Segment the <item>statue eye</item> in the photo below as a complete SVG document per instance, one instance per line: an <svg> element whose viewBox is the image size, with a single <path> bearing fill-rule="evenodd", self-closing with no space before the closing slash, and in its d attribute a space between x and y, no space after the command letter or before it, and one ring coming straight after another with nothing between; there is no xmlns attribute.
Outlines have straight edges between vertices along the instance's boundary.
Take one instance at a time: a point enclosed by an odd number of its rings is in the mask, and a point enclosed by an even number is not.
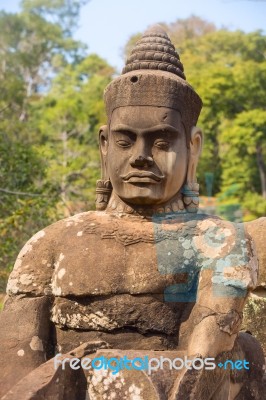
<svg viewBox="0 0 266 400"><path fill-rule="evenodd" d="M155 146L161 149L166 150L169 148L169 142L161 139L159 139L154 142L154 146Z"/></svg>
<svg viewBox="0 0 266 400"><path fill-rule="evenodd" d="M119 144L117 145L124 148L129 147L131 146L131 142L126 140L125 140L120 139L116 141L116 144Z"/></svg>

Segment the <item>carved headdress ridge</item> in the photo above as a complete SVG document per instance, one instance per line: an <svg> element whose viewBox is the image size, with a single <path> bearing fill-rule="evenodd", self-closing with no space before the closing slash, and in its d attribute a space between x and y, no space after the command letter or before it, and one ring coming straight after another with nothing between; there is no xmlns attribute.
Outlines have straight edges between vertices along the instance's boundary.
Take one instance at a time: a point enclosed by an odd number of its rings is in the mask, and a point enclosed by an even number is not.
<svg viewBox="0 0 266 400"><path fill-rule="evenodd" d="M130 56L127 60L124 68L121 74L141 69L147 69L167 71L175 74L181 78L186 80L184 73L184 68L176 51L167 34L160 25L155 25L148 29L140 40L136 44Z"/></svg>

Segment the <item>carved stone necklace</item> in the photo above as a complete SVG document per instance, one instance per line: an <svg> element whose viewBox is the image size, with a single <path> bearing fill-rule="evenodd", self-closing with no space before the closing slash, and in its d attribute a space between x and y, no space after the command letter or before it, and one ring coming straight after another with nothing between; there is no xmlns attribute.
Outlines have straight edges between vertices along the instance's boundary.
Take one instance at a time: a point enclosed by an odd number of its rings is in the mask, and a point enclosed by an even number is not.
<svg viewBox="0 0 266 400"><path fill-rule="evenodd" d="M140 216L146 218L150 218L156 214L161 214L177 212L179 211L184 213L185 207L182 199L182 195L180 192L167 202L163 204L151 206L137 205L133 206L127 203L122 200L113 192L107 206L106 212L114 214L125 215L125 214L130 215Z"/></svg>

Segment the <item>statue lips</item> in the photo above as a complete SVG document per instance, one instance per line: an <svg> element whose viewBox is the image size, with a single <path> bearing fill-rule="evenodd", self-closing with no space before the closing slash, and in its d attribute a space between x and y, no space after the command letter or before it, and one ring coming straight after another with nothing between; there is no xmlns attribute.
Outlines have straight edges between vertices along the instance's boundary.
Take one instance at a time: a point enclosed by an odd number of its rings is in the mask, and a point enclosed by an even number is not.
<svg viewBox="0 0 266 400"><path fill-rule="evenodd" d="M127 182L130 183L153 183L153 184L161 182L161 180L165 177L163 176L159 176L150 171L142 171L144 172L138 171L133 171L135 172L131 172L124 176L122 176L122 179Z"/></svg>

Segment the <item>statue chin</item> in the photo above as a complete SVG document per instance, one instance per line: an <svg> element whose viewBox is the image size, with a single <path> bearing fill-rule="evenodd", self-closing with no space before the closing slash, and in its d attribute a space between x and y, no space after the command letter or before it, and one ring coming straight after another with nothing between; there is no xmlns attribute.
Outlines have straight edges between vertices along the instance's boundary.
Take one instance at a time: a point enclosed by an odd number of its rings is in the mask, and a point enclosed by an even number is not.
<svg viewBox="0 0 266 400"><path fill-rule="evenodd" d="M130 204L133 208L135 204L136 205L141 206L141 205L146 206L153 206L163 204L165 203L165 201L161 201L156 199L152 197L143 196L137 196L139 197L124 198L121 197L121 201L122 200L126 203Z"/></svg>
<svg viewBox="0 0 266 400"><path fill-rule="evenodd" d="M160 194L161 190L157 190L153 187L151 188L146 186L134 185L130 184L130 188L126 193L122 193L114 191L114 194L120 198L123 202L130 204L133 208L135 204L136 205L141 206L141 205L146 206L155 206L165 204L177 194L177 192L170 196L167 196L165 192Z"/></svg>

